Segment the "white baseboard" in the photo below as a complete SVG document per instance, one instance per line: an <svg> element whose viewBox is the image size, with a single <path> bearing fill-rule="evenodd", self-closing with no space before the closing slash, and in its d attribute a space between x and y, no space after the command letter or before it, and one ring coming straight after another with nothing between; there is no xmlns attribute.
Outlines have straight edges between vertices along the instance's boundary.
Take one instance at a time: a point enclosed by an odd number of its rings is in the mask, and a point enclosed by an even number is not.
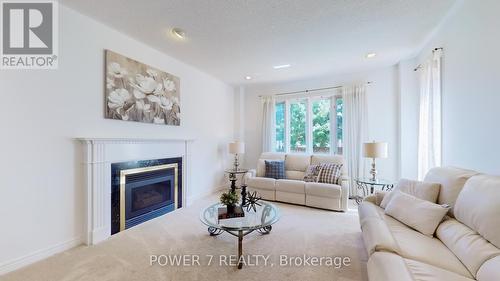
<svg viewBox="0 0 500 281"><path fill-rule="evenodd" d="M196 201L202 198L219 192L228 188L228 186L222 185L223 186L219 186L214 189L204 193L195 195L193 196L187 196L187 206L189 206Z"/></svg>
<svg viewBox="0 0 500 281"><path fill-rule="evenodd" d="M0 275L2 275L15 270L36 262L51 256L58 253L71 249L82 244L82 240L81 237L76 237L76 238L39 250L27 255L8 261L4 263L0 264Z"/></svg>

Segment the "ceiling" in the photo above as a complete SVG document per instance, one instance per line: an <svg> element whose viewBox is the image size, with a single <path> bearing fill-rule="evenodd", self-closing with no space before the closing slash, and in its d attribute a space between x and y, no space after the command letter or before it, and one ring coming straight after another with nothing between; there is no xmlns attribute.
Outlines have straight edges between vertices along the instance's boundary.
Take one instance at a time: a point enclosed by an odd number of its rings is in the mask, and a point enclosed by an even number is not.
<svg viewBox="0 0 500 281"><path fill-rule="evenodd" d="M64 0L66 5L203 71L233 85L253 83L265 83L301 79L333 73L350 73L394 64L412 55L452 6L455 0L141 0ZM168 31L174 27L179 27L186 31L187 39L175 40ZM290 63L291 67L277 70L272 66ZM371 52L378 54L375 58L367 59L365 55ZM253 80L245 80L244 76L251 76Z"/></svg>

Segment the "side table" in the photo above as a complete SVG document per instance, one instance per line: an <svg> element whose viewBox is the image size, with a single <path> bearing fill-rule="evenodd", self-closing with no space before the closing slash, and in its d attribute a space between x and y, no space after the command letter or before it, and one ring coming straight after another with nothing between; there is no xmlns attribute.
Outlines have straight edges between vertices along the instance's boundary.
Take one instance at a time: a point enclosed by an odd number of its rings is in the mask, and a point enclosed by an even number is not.
<svg viewBox="0 0 500 281"><path fill-rule="evenodd" d="M375 192L375 187L379 186L382 191L391 191L394 187L394 182L382 179L379 179L375 181L365 178L361 178L359 179L355 179L358 191L361 190L363 191L363 196L356 195L355 199L357 204L360 204L366 196L371 195Z"/></svg>

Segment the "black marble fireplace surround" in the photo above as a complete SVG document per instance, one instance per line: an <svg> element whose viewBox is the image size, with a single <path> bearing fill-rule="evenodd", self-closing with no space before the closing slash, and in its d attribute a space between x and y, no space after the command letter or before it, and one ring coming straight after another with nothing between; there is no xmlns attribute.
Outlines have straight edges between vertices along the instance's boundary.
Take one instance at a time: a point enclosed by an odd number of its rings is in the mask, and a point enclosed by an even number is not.
<svg viewBox="0 0 500 281"><path fill-rule="evenodd" d="M171 158L113 163L111 167L111 234L115 234L121 230L129 228L182 207L182 157ZM175 192L175 168L154 169L169 164L177 164L177 191ZM125 203L124 211L121 208L121 202ZM175 206L175 194L177 194L177 206ZM125 220L121 221L122 214L125 214ZM127 175L121 177L122 171ZM124 196L120 197L123 190ZM124 183L122 188L120 183Z"/></svg>

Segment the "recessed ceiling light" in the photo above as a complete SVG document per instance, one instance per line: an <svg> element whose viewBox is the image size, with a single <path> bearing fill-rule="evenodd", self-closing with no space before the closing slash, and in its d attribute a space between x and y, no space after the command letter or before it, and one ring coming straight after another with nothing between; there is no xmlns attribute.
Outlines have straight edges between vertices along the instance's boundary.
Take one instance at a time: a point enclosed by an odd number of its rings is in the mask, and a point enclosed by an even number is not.
<svg viewBox="0 0 500 281"><path fill-rule="evenodd" d="M253 78L250 76L245 76L246 81L247 80L251 80Z"/></svg>
<svg viewBox="0 0 500 281"><path fill-rule="evenodd" d="M176 38L181 39L185 39L186 35L185 31L181 29L176 27L177 28L172 28L171 30L172 36L173 34Z"/></svg>
<svg viewBox="0 0 500 281"><path fill-rule="evenodd" d="M273 66L274 69L278 69L287 68L291 66L290 64L282 64L284 65L279 65Z"/></svg>
<svg viewBox="0 0 500 281"><path fill-rule="evenodd" d="M376 57L377 54L375 53L368 53L367 55L366 53L366 58L368 58L368 59Z"/></svg>

